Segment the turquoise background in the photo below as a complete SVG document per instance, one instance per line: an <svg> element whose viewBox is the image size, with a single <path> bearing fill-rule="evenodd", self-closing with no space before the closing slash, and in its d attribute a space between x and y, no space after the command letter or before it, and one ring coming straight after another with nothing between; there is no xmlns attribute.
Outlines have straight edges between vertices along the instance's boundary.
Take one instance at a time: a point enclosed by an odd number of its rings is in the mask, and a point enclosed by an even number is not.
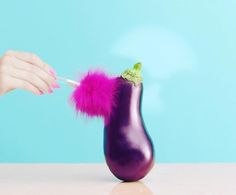
<svg viewBox="0 0 236 195"><path fill-rule="evenodd" d="M107 0L93 1L70 0L52 1L9 0L1 1L0 22L0 51L1 55L9 49L34 52L56 69L59 75L75 78L80 74L93 67L100 67L112 74L117 74L138 61L143 61L144 90L143 107L143 115L148 130L154 142L156 151L156 161L161 162L236 162L235 150L236 146L236 57L235 53L236 47L236 0L230 0L128 0L111 1ZM67 101L73 89L61 84L61 89L57 90L53 94L38 97L26 92L18 90L0 97L0 162L103 162L103 124L100 118L91 120L84 117L77 117L74 111Z"/></svg>

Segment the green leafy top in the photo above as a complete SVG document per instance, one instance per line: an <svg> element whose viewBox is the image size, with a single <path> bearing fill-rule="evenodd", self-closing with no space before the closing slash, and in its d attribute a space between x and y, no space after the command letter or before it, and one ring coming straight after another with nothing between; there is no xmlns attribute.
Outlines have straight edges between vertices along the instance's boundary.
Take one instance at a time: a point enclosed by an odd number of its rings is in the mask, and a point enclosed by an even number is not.
<svg viewBox="0 0 236 195"><path fill-rule="evenodd" d="M132 69L128 69L121 74L121 77L127 80L132 82L136 85L142 82L141 70L142 64L139 62L135 64Z"/></svg>

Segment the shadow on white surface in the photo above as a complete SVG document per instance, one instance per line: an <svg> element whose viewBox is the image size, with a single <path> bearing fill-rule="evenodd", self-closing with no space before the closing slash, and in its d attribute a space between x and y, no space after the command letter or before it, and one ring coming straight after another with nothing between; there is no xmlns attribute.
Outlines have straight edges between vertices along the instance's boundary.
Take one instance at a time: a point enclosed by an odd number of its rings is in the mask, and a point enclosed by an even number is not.
<svg viewBox="0 0 236 195"><path fill-rule="evenodd" d="M121 182L113 188L109 195L153 195L153 194L149 188L141 182Z"/></svg>

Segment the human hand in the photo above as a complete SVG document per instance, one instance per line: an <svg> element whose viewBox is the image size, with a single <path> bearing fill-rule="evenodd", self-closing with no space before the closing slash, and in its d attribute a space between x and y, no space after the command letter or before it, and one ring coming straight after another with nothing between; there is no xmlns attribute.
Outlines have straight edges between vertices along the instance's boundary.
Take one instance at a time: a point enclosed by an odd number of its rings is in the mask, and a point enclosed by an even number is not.
<svg viewBox="0 0 236 195"><path fill-rule="evenodd" d="M23 52L11 51L7 51L0 59L0 96L12 90L17 89L23 89L31 92L37 95L41 95L45 93L53 93L52 88L57 88L61 87L56 83L56 77L55 72L50 66L45 63L36 55L31 53Z"/></svg>

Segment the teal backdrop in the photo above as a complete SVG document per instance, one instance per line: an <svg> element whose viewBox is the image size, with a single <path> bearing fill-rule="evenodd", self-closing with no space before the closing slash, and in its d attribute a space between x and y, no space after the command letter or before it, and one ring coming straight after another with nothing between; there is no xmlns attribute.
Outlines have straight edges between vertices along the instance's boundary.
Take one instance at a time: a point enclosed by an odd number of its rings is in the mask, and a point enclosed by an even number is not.
<svg viewBox="0 0 236 195"><path fill-rule="evenodd" d="M236 162L236 53L236 11L236 0L121 0L117 1L103 0L65 0L55 1L9 0L1 1L0 22L0 52L2 56L8 49L15 50L34 52L50 65L54 67L59 75L75 79L79 75L92 68L102 68L111 74L118 74L138 61L143 62L144 92L142 110L147 129L153 140L155 146L157 162ZM103 123L101 119L90 119L76 115L68 100L72 89L61 83L61 88L50 95L36 96L24 91L17 90L0 97L0 162L66 162L70 163L85 162L104 162L103 149Z"/></svg>

